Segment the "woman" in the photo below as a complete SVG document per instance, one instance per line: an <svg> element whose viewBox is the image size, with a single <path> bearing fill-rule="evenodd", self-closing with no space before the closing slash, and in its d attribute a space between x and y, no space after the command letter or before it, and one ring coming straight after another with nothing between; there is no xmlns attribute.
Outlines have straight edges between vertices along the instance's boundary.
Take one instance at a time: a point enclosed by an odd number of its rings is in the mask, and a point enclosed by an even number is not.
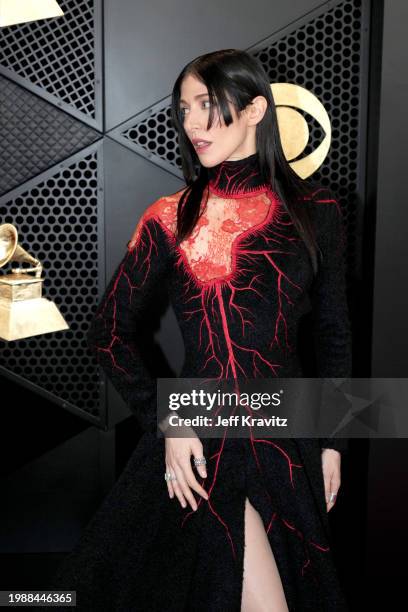
<svg viewBox="0 0 408 612"><path fill-rule="evenodd" d="M340 208L325 188L300 179L286 162L280 142L275 108L268 79L260 63L246 52L230 49L199 56L184 68L174 85L171 114L177 131L186 187L172 195L163 196L146 208L127 246L127 251L108 285L91 326L88 340L100 363L141 424L144 433L122 475L86 529L79 544L61 568L58 588L77 589L78 608L113 610L292 611L347 610L331 554L327 512L333 507L340 485L341 439L213 439L157 437L156 382L149 372L139 341L145 315L165 286L184 336L186 356L180 377L217 378L298 377L304 375L296 340L303 315L310 312L318 375L322 377L351 377L351 338L346 298L343 254L344 238Z"/></svg>

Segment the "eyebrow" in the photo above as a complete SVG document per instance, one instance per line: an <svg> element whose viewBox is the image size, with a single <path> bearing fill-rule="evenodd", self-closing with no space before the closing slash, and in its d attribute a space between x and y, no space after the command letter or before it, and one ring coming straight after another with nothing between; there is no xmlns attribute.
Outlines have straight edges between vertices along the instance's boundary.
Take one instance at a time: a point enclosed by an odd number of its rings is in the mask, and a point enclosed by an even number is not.
<svg viewBox="0 0 408 612"><path fill-rule="evenodd" d="M199 94L195 96L194 95L194 99L197 99L205 96L209 96L209 94L207 93L203 93ZM180 99L180 102L187 103L184 99Z"/></svg>

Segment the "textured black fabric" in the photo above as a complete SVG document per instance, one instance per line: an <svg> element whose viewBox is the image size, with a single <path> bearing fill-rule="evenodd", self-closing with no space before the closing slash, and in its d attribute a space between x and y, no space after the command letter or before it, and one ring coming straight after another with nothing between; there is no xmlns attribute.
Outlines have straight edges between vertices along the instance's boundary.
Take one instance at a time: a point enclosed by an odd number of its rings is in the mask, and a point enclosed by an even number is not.
<svg viewBox="0 0 408 612"><path fill-rule="evenodd" d="M297 345L298 328L303 314L312 313L313 334L319 377L351 377L351 337L346 298L344 270L344 232L340 208L329 192L323 189L306 198L322 254L318 275L314 279L309 257L282 202L261 180L256 153L246 159L228 162L209 170L212 196L240 199L242 215L247 217L269 198L272 214L234 240L230 273L207 283L199 279L176 244L170 222L181 193L162 198L147 208L135 231L124 256L107 287L89 331L88 343L145 432L119 479L84 532L80 542L60 568L52 587L77 590L78 610L112 610L238 612L242 595L245 497L249 498L261 516L278 565L290 611L347 611L331 551L331 539L324 495L320 447L344 449L343 440L289 439L202 439L209 476L199 480L211 494L208 502L197 496L198 510L182 509L177 499L170 500L164 480L165 462L165 441L156 434L156 382L149 374L138 341L146 316L160 289L166 288L185 342L185 361L179 377L302 377ZM230 218L225 226L229 231L233 225Z"/></svg>

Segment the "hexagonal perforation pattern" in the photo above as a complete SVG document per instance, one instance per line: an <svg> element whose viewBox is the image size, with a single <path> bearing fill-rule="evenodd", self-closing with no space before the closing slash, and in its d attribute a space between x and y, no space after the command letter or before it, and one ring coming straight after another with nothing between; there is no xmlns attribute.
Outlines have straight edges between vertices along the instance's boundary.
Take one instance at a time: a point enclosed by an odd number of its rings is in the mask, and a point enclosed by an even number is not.
<svg viewBox="0 0 408 612"><path fill-rule="evenodd" d="M330 116L332 127L332 146L323 166L313 176L324 185L330 186L342 206L348 235L347 259L349 268L354 270L356 254L357 167L359 127L358 119L361 102L360 79L362 68L362 0L345 0L300 26L289 34L265 46L259 46L251 52L262 62L271 82L293 82L310 90L323 102ZM181 160L179 155L175 131L171 121L170 107L161 105L146 118L143 114L141 120L129 126L121 133L122 137L148 152L149 156L159 158L174 168L181 177ZM318 146L323 137L322 129L302 113L308 120L310 131L309 142L302 156L307 155Z"/></svg>
<svg viewBox="0 0 408 612"><path fill-rule="evenodd" d="M83 337L98 303L97 175L97 152L83 158L24 192L0 207L0 222L9 221L17 226L22 246L44 262L44 295L55 301L70 326L69 330L9 343L0 342L0 356L10 370L95 417L101 418L99 399L99 372L96 360L88 350ZM347 225L349 242L348 257L350 269L354 269L356 253L356 221L358 165L359 115L362 102L361 77L362 69L362 8L368 0L344 0L286 31L250 50L264 66L271 82L294 82L309 89L324 103L332 122L332 145L329 155L316 175L321 182L331 187L341 203ZM2 29L3 41L0 64L89 117L95 117L94 8L99 0L60 0L66 15L64 19L45 20ZM167 100L154 105L135 119L116 129L122 139L181 176L181 162ZM36 165L31 176L74 152L72 141L83 147L88 143L86 134L72 125L73 137L67 149L55 147L42 166L37 166L46 151L43 142L34 156ZM317 147L323 136L322 129L306 114L311 131L310 141L303 156ZM13 133L8 124L6 132L22 139L28 151L31 146L17 125ZM13 178L13 185L25 182L30 177L19 172ZM57 111L54 125L66 118L64 113ZM28 93L18 87L21 97ZM30 106L28 99L22 108ZM37 124L32 117L28 123Z"/></svg>
<svg viewBox="0 0 408 612"><path fill-rule="evenodd" d="M43 295L54 301L71 329L10 342L0 341L1 360L13 372L94 416L99 416L99 379L97 361L86 346L85 335L98 301L98 252L96 246L98 242L97 229L98 224L97 207L97 153L93 152L30 189L0 207L0 220L15 224L19 234L19 242L23 248L42 262L44 267Z"/></svg>
<svg viewBox="0 0 408 612"><path fill-rule="evenodd" d="M94 38L94 0L59 0L59 4L64 13L63 17L30 22L2 28L2 49L0 57L0 64L90 117L95 118L95 61Z"/></svg>
<svg viewBox="0 0 408 612"><path fill-rule="evenodd" d="M348 235L347 257L349 269L354 269L356 254L357 173L358 141L359 132L358 116L361 102L360 75L362 68L362 0L349 0L339 4L280 40L275 44L266 48L259 49L253 54L262 62L271 82L294 82L313 92L323 103L331 119L332 133L332 144L325 162L313 176L323 184L330 187L341 204ZM318 146L319 142L315 137L320 131L311 131L311 137L303 155L308 154Z"/></svg>

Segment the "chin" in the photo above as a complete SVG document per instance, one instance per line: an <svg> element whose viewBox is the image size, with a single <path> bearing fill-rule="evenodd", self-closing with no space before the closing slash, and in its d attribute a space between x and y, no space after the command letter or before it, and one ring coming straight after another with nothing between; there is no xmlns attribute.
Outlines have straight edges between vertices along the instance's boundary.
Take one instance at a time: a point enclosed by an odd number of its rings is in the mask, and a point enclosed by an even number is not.
<svg viewBox="0 0 408 612"><path fill-rule="evenodd" d="M199 155L198 157L201 165L207 168L209 168L213 167L219 163L220 163L219 161L215 161L206 159L200 159Z"/></svg>
<svg viewBox="0 0 408 612"><path fill-rule="evenodd" d="M203 155L201 160L199 157L201 165L208 168L213 167L223 162L226 158L225 156L217 156L217 158L215 158L209 159L207 156Z"/></svg>

